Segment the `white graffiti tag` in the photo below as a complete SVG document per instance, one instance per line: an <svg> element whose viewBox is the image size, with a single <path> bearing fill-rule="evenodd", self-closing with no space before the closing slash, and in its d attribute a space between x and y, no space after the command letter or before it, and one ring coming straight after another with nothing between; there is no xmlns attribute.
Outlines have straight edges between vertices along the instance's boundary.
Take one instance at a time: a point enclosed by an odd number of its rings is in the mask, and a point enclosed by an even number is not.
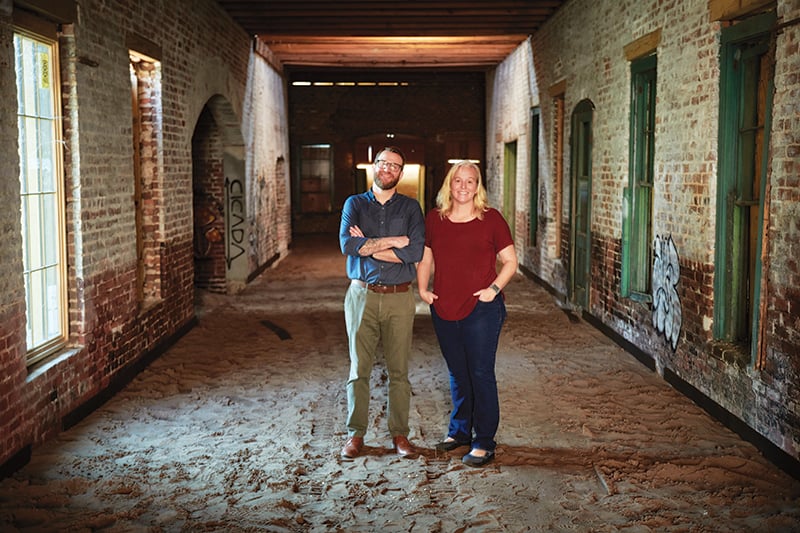
<svg viewBox="0 0 800 533"><path fill-rule="evenodd" d="M652 287L653 311L653 326L664 335L671 345L673 352L676 348L682 324L682 309L677 291L677 287L680 277L680 268L677 250L671 236L664 238L657 236L654 240L654 248L655 254L653 266Z"/></svg>

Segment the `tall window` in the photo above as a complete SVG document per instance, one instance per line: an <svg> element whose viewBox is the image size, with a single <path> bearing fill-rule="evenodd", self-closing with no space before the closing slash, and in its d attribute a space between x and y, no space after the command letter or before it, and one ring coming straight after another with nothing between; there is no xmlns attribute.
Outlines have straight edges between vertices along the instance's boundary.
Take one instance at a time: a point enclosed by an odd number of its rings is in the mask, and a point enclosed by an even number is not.
<svg viewBox="0 0 800 533"><path fill-rule="evenodd" d="M512 237L515 237L516 204L516 183L517 175L516 171L517 159L517 142L513 141L505 144L504 155L504 169L503 202L503 214L508 224L511 231Z"/></svg>
<svg viewBox="0 0 800 533"><path fill-rule="evenodd" d="M560 82L550 88L550 93L553 98L553 130L554 134L553 155L555 180L554 189L554 214L555 226L554 258L562 258L562 229L563 207L564 147L565 113L565 94L566 86L565 82Z"/></svg>
<svg viewBox="0 0 800 533"><path fill-rule="evenodd" d="M133 124L134 184L134 197L136 228L137 270L137 293L139 302L145 304L161 298L161 268L159 243L162 239L162 222L160 218L163 192L162 179L162 113L161 66L158 60L130 49L130 68Z"/></svg>
<svg viewBox="0 0 800 533"><path fill-rule="evenodd" d="M653 232L652 234L652 215L654 172L654 152L657 57L652 55L631 62L631 106L629 174L629 184L624 192L626 203L624 211L621 287L622 296L641 301L650 301Z"/></svg>
<svg viewBox="0 0 800 533"><path fill-rule="evenodd" d="M760 275L760 241L764 206L763 197L767 166L768 124L771 113L771 98L773 82L772 57L769 32L775 20L775 13L758 16L723 30L721 62L719 163L715 271L715 338L738 344L753 355L753 333L757 328Z"/></svg>
<svg viewBox="0 0 800 533"><path fill-rule="evenodd" d="M55 40L23 32L14 32L14 43L18 107L22 239L24 278L26 295L27 341L29 363L33 363L63 345L67 334L67 312L65 279L63 175L61 161L61 131L57 56Z"/></svg>
<svg viewBox="0 0 800 533"><path fill-rule="evenodd" d="M530 162L530 201L529 210L530 214L529 223L529 242L530 246L537 246L539 188L539 159L540 137L540 110L538 106L531 109L530 121L531 135Z"/></svg>

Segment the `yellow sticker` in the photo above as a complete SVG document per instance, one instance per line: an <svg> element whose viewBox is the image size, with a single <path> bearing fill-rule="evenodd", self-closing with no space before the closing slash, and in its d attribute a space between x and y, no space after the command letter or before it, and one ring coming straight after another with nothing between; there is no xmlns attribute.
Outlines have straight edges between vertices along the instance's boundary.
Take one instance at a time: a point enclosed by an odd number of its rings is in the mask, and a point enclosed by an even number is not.
<svg viewBox="0 0 800 533"><path fill-rule="evenodd" d="M40 87L46 89L50 87L50 71L49 54L46 52L39 52L40 76Z"/></svg>

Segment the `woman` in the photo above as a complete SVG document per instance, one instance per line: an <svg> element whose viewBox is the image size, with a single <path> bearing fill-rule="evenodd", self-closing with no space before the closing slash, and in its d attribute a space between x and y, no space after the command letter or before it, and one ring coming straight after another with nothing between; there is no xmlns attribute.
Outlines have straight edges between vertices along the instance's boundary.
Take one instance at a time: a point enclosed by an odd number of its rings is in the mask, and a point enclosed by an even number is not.
<svg viewBox="0 0 800 533"><path fill-rule="evenodd" d="M488 206L486 193L478 166L468 161L460 161L450 169L437 196L437 207L426 216L426 240L423 258L417 269L417 283L420 298L430 305L433 324L442 353L448 366L453 407L446 439L435 447L441 451L450 451L462 446L471 446L470 452L461 460L469 466L482 466L493 460L496 444L494 439L499 423L499 403L495 373L495 360L499 336L506 314L502 290L516 273L518 263L509 226L498 211ZM428 290L430 275L434 272L433 291ZM497 273L498 258L502 266Z"/></svg>

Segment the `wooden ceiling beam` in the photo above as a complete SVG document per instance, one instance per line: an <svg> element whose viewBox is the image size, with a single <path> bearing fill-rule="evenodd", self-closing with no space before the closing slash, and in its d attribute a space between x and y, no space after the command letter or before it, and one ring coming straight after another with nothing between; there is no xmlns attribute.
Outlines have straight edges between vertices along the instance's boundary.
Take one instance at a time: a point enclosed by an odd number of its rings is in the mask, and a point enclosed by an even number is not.
<svg viewBox="0 0 800 533"><path fill-rule="evenodd" d="M352 11L363 15L385 12L397 13L410 12L435 12L450 13L458 11L512 11L516 12L535 11L553 11L563 5L563 0L501 0L427 1L389 0L316 0L299 2L295 0L217 0L226 11L233 12L259 11L275 13L280 12L306 15L316 13Z"/></svg>
<svg viewBox="0 0 800 533"><path fill-rule="evenodd" d="M349 46L355 47L366 46L396 46L400 44L415 46L459 46L482 45L507 45L511 44L516 45L528 38L525 33L515 34L483 36L453 36L425 37L415 36L393 37L352 37L330 36L280 35L259 35L260 39L269 44L278 46L284 43L300 45Z"/></svg>
<svg viewBox="0 0 800 533"><path fill-rule="evenodd" d="M476 36L511 35L522 34L529 35L533 33L533 26L499 26L488 32L486 26L479 26L477 22L475 26L441 27L432 28L404 27L368 27L364 26L357 28L331 28L325 35L344 37L378 37L382 36L403 37L414 37L459 36L463 37ZM254 35L275 37L280 36L310 36L321 35L312 29L300 26L284 26L276 31L261 25L261 32L253 28L244 28Z"/></svg>
<svg viewBox="0 0 800 533"><path fill-rule="evenodd" d="M319 11L299 10L286 10L241 8L243 9L226 8L226 11L234 17L257 15L267 18L284 19L306 19L325 20L333 18L349 18L355 22L366 21L378 18L420 18L435 17L439 18L460 17L508 17L531 18L545 18L551 14L552 10L541 8L511 9L483 8L479 9L433 10L429 9L407 10L399 8L381 10L373 9L366 13L360 9L350 8L345 5L340 8Z"/></svg>
<svg viewBox="0 0 800 533"><path fill-rule="evenodd" d="M565 0L433 0L313 0L300 2L296 0L217 0L220 6L248 33L257 37L258 43L271 51L271 56L277 65L296 65L364 68L431 67L449 66L482 68L497 65L559 9ZM424 40L438 37L456 39L436 43Z"/></svg>
<svg viewBox="0 0 800 533"><path fill-rule="evenodd" d="M499 63L528 37L523 34L503 36L459 38L349 38L292 36L286 40L280 36L260 37L278 60L287 65L321 66L327 63L334 65L397 67L462 66L471 65L482 67Z"/></svg>

